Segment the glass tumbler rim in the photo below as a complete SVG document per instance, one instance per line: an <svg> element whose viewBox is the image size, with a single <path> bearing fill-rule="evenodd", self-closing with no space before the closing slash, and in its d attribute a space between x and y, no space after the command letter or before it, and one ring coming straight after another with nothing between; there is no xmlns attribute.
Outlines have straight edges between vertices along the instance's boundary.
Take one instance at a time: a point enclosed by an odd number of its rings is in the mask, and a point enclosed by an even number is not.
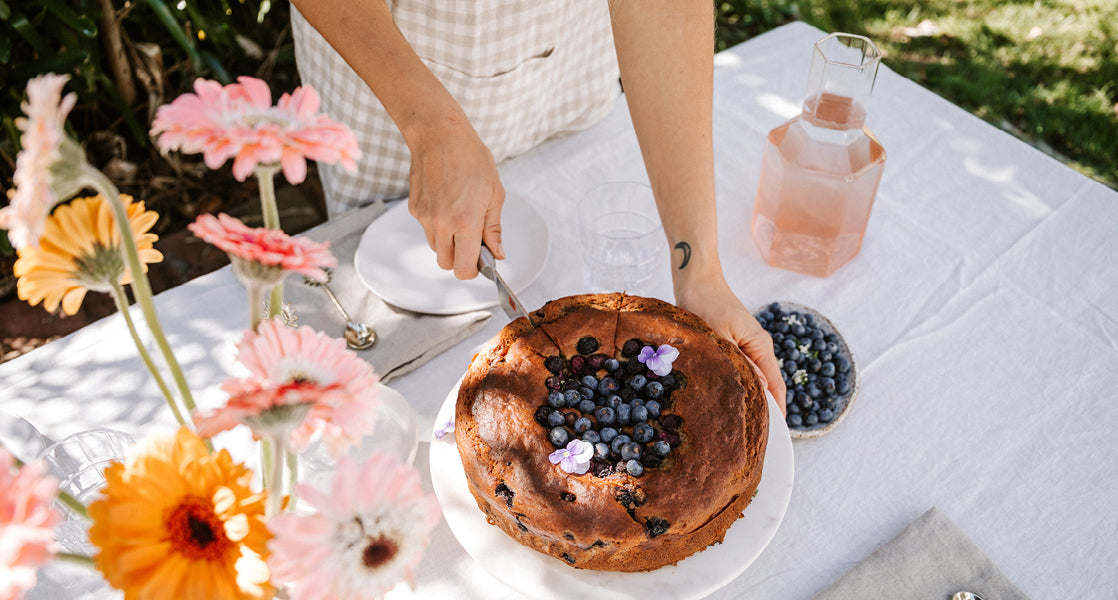
<svg viewBox="0 0 1118 600"><path fill-rule="evenodd" d="M29 462L37 459L39 454L52 443L38 428L27 419L18 414L0 407L0 443L6 451L22 462ZM8 438L13 433L15 437Z"/></svg>
<svg viewBox="0 0 1118 600"><path fill-rule="evenodd" d="M634 237L643 237L660 232L662 228L651 186L647 183L636 180L614 180L596 184L587 190L577 204L577 218L581 236L589 234L595 229L594 224L603 218L626 212L638 213L649 220ZM628 190L628 194L620 194L616 196L602 197L609 189ZM634 190L639 190L639 195L633 196Z"/></svg>
<svg viewBox="0 0 1118 600"><path fill-rule="evenodd" d="M134 437L128 432L108 427L95 427L77 431L49 444L39 453L38 458L52 464L52 469L59 458L54 455L61 451L66 452L66 458L73 459L93 459L87 453L87 448L78 444L78 446L82 451L82 456L72 456L67 449L74 447L78 440L89 437L113 440L107 445L112 446L120 445L125 449L136 443ZM99 461L108 460L108 457L98 457ZM119 460L125 458L122 456L114 457Z"/></svg>
<svg viewBox="0 0 1118 600"><path fill-rule="evenodd" d="M847 66L859 69L864 69L880 61L883 55L881 51L871 39L862 35L840 32L834 32L814 43L814 50L829 64ZM841 40L856 40L860 42L861 56L862 60L858 63L854 63L829 56L826 50L826 44L832 40L839 40L845 47L852 48L852 45Z"/></svg>

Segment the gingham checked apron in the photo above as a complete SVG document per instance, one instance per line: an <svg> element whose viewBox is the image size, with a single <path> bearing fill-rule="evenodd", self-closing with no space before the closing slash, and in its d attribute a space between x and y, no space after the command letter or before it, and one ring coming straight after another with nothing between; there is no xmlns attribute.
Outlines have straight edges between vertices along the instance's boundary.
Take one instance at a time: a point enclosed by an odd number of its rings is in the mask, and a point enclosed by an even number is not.
<svg viewBox="0 0 1118 600"><path fill-rule="evenodd" d="M620 90L607 0L387 0L396 24L422 60L458 102L497 161L520 154L553 136L586 128L608 114ZM363 155L357 174L350 174L338 165L320 165L320 173L332 215L379 199L403 197L407 194L410 154L402 136L371 90L294 7L290 9L300 77L320 93L323 112L353 128Z"/></svg>

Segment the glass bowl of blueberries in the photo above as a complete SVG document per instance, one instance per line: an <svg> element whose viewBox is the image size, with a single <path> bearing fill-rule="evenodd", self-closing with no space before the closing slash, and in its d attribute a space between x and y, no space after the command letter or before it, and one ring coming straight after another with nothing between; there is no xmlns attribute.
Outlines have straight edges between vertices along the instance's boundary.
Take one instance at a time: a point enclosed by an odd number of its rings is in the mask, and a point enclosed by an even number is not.
<svg viewBox="0 0 1118 600"><path fill-rule="evenodd" d="M837 426L850 410L857 394L858 384L855 364L850 349L831 321L810 307L787 301L771 302L753 315L773 339L774 348L787 389L785 401L787 412L786 422L793 438L814 438L824 435Z"/></svg>

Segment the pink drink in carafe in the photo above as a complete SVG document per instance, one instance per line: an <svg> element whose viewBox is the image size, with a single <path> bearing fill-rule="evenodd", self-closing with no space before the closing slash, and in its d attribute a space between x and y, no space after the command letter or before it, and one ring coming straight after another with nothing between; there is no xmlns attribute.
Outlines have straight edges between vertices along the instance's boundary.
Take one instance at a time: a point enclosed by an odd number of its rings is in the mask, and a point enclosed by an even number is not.
<svg viewBox="0 0 1118 600"><path fill-rule="evenodd" d="M880 55L869 39L836 33L815 45L808 96L800 115L768 133L752 222L752 236L769 265L822 277L830 274L858 254L884 165L886 152L865 126L865 104L872 87Z"/></svg>

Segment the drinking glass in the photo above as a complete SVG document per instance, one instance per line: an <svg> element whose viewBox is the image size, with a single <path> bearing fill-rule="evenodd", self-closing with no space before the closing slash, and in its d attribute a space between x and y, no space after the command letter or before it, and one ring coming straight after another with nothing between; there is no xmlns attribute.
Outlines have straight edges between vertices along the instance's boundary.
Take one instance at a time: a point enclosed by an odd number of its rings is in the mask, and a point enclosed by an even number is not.
<svg viewBox="0 0 1118 600"><path fill-rule="evenodd" d="M358 445L346 453L359 463L366 461L374 453L385 453L393 456L403 464L413 464L418 450L419 435L417 414L405 397L397 391L382 384L378 384L379 389L372 433L364 437ZM299 454L299 481L320 486L331 479L335 463L320 440L316 440L304 451Z"/></svg>
<svg viewBox="0 0 1118 600"><path fill-rule="evenodd" d="M579 204L578 211L580 238L583 255L583 280L590 291L597 293L621 291L635 295L648 295L657 269L660 265L666 243L651 188L647 185L635 182L609 182L591 189Z"/></svg>
<svg viewBox="0 0 1118 600"><path fill-rule="evenodd" d="M128 449L134 442L132 436L124 432L106 428L96 428L71 435L45 448L38 457L47 464L48 472L59 479L59 489L86 506L97 499L99 492L107 483L103 473L112 462L123 460ZM68 552L90 555L94 550L88 540L89 522L65 509L68 518L56 528L56 536L63 549Z"/></svg>
<svg viewBox="0 0 1118 600"><path fill-rule="evenodd" d="M40 454L40 458L46 462L49 472L60 479L60 490L69 494L84 504L90 503L106 482L102 472L111 462L123 460L127 450L134 442L132 436L124 432L106 428L96 428L71 435L49 446Z"/></svg>

